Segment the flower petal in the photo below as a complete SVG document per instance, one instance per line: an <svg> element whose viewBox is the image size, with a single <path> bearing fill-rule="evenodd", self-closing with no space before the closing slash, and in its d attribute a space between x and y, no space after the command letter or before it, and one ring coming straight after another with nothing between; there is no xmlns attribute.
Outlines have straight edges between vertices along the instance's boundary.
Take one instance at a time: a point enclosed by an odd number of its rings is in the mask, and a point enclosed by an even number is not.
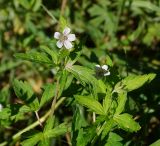
<svg viewBox="0 0 160 146"><path fill-rule="evenodd" d="M109 70L108 72L103 75L106 76L110 75L110 74Z"/></svg>
<svg viewBox="0 0 160 146"><path fill-rule="evenodd" d="M103 69L107 71L108 69L108 65L103 65L102 68Z"/></svg>
<svg viewBox="0 0 160 146"><path fill-rule="evenodd" d="M96 64L98 65L95 65L96 68L100 68L100 65Z"/></svg>
<svg viewBox="0 0 160 146"><path fill-rule="evenodd" d="M68 40L71 41L75 41L76 39L75 34L69 34L68 36Z"/></svg>
<svg viewBox="0 0 160 146"><path fill-rule="evenodd" d="M61 35L59 32L55 32L54 34L54 38L57 39L59 39Z"/></svg>
<svg viewBox="0 0 160 146"><path fill-rule="evenodd" d="M70 41L66 40L65 39L64 44L65 48L67 49L71 49L73 46Z"/></svg>
<svg viewBox="0 0 160 146"><path fill-rule="evenodd" d="M63 42L61 41L57 41L56 45L57 45L58 48L62 48L63 44Z"/></svg>
<svg viewBox="0 0 160 146"><path fill-rule="evenodd" d="M63 31L63 35L65 36L69 34L71 30L70 28L66 27Z"/></svg>

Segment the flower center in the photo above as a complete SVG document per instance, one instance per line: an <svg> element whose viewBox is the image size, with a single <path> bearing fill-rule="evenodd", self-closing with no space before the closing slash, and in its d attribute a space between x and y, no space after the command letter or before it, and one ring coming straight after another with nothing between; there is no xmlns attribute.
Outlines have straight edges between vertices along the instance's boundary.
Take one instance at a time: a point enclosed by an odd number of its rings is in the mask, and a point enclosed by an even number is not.
<svg viewBox="0 0 160 146"><path fill-rule="evenodd" d="M68 39L68 37L63 35L60 36L60 41L63 42Z"/></svg>

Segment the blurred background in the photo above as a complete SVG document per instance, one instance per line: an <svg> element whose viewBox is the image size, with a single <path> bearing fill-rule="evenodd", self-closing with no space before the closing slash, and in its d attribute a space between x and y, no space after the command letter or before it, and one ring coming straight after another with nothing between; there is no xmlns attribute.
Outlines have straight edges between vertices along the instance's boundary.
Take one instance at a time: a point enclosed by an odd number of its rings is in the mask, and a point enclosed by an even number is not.
<svg viewBox="0 0 160 146"><path fill-rule="evenodd" d="M14 53L21 52L25 52L32 49L38 49L40 44L47 44L54 49L56 48L53 36L54 32L59 29L57 26L60 14L64 16L79 40L85 38L85 43L83 47L83 53L78 62L86 66L90 66L89 62L105 64L106 56L110 56L121 77L124 77L130 74L137 74L156 73L157 75L155 80L139 89L130 93L129 92L126 110L134 115L142 127L140 131L136 133L128 134L121 132L121 134L126 144L133 146L147 146L160 138L160 74L159 76L160 68L160 0L0 0L0 102L4 107L9 104L18 102L12 87L12 80L15 78L27 81L31 84L35 92L39 94L44 83L52 82L54 78L53 70L49 69L44 64L35 64L14 58ZM0 142L4 141L19 129L23 128L25 124L23 123L17 123L12 126L9 120L4 123L0 123ZM62 112L60 116L71 116Z"/></svg>

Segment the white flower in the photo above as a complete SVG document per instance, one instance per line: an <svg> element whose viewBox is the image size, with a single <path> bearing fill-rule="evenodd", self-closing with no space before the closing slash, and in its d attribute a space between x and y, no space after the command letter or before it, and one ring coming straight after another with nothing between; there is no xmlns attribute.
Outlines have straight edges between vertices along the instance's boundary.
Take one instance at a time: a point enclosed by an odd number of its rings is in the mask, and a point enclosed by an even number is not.
<svg viewBox="0 0 160 146"><path fill-rule="evenodd" d="M71 30L70 28L66 27L63 31L63 33L57 32L54 33L54 38L58 40L56 45L57 45L58 48L62 48L62 46L65 46L66 49L71 49L73 46L71 42L76 40L75 34L70 34Z"/></svg>
<svg viewBox="0 0 160 146"><path fill-rule="evenodd" d="M2 111L3 107L2 103L1 105L0 103L0 113Z"/></svg>
<svg viewBox="0 0 160 146"><path fill-rule="evenodd" d="M96 75L96 76L100 77L101 76L106 76L110 75L110 71L108 70L108 66L106 65L101 66L99 65L95 65Z"/></svg>

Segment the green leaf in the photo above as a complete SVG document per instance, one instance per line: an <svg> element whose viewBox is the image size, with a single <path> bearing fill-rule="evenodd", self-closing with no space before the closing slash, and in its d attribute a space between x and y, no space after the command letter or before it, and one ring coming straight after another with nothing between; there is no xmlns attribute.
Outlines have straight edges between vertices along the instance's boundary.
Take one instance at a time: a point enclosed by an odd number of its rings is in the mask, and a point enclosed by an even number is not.
<svg viewBox="0 0 160 146"><path fill-rule="evenodd" d="M106 121L103 127L104 127L103 130L101 138L102 139L106 138L105 137L106 135L107 137L107 135L111 130L112 126L113 128L114 121L115 120L111 119L107 121Z"/></svg>
<svg viewBox="0 0 160 146"><path fill-rule="evenodd" d="M110 132L109 135L107 142L105 145L106 146L123 146L123 144L119 141L121 141L124 139L117 134L112 132Z"/></svg>
<svg viewBox="0 0 160 146"><path fill-rule="evenodd" d="M73 66L69 64L66 66L67 71L71 72L77 80L81 81L82 85L86 86L85 85L87 84L85 83L95 85L97 84L97 79L92 75L94 75L94 71L88 68L81 66L77 65L73 65Z"/></svg>
<svg viewBox="0 0 160 146"><path fill-rule="evenodd" d="M158 140L151 144L150 146L160 146L160 139L158 139Z"/></svg>
<svg viewBox="0 0 160 146"><path fill-rule="evenodd" d="M0 120L7 119L10 117L11 113L11 109L9 108L3 108L1 112L0 110Z"/></svg>
<svg viewBox="0 0 160 146"><path fill-rule="evenodd" d="M131 132L135 132L139 130L141 129L139 128L141 128L139 124L133 120L132 116L126 113L119 115L114 115L114 118L113 118L116 123L117 123L119 127L127 131Z"/></svg>
<svg viewBox="0 0 160 146"><path fill-rule="evenodd" d="M59 21L60 25L60 29L62 32L65 28L66 26L67 28L67 20L62 16L60 16L60 20Z"/></svg>
<svg viewBox="0 0 160 146"><path fill-rule="evenodd" d="M27 60L33 62L45 64L44 63L46 64L53 65L53 64L52 60L49 59L46 54L34 51L29 51L31 52L23 53L18 53L14 54L15 57L20 59Z"/></svg>
<svg viewBox="0 0 160 146"><path fill-rule="evenodd" d="M18 62L10 61L2 64L1 62L0 67L0 74L8 70L10 70L20 65L21 63L22 62Z"/></svg>
<svg viewBox="0 0 160 146"><path fill-rule="evenodd" d="M14 119L16 123L16 121L24 119L26 113L31 112L32 111L31 108L25 105L22 106L22 105L19 105L20 106L17 110L13 111L13 109L12 109L12 117L11 118L12 118L12 121ZM16 105L12 105L12 106L16 106L17 105L18 106L17 104ZM13 112L14 112L14 113ZM14 114L14 115L13 115Z"/></svg>
<svg viewBox="0 0 160 146"><path fill-rule="evenodd" d="M86 127L87 126L87 122L86 122L82 108L79 106L78 107L77 106L73 116L72 124L72 128L71 132L72 138L71 137L72 141L72 145L75 146L76 144L77 139L79 131L80 131L81 127Z"/></svg>
<svg viewBox="0 0 160 146"><path fill-rule="evenodd" d="M113 63L110 57L111 56L106 55L106 64L112 67L113 67Z"/></svg>
<svg viewBox="0 0 160 146"><path fill-rule="evenodd" d="M0 91L0 103L7 103L10 96L9 86L7 86L3 87Z"/></svg>
<svg viewBox="0 0 160 146"><path fill-rule="evenodd" d="M50 49L49 47L42 45L40 46L41 50L42 50L50 56L51 56L53 62L56 64L58 63L58 54L54 49Z"/></svg>
<svg viewBox="0 0 160 146"><path fill-rule="evenodd" d="M45 132L52 129L54 125L55 121L55 117L54 116L50 116L47 120L47 121L44 128L43 132Z"/></svg>
<svg viewBox="0 0 160 146"><path fill-rule="evenodd" d="M91 126L87 128L82 129L84 128L82 128L80 129L78 134L77 141L77 145L75 146L85 146L90 143L96 134L96 127L95 126Z"/></svg>
<svg viewBox="0 0 160 146"><path fill-rule="evenodd" d="M120 115L118 114L122 113L125 107L125 105L127 98L127 93L125 92L126 93L122 93L118 94L118 108L117 106L115 114Z"/></svg>
<svg viewBox="0 0 160 146"><path fill-rule="evenodd" d="M31 2L27 0L23 0L22 2L22 0L18 0L19 4L25 8L26 9L30 9L31 7Z"/></svg>
<svg viewBox="0 0 160 146"><path fill-rule="evenodd" d="M38 11L40 9L42 2L42 0L34 0L34 4L32 8L33 11Z"/></svg>
<svg viewBox="0 0 160 146"><path fill-rule="evenodd" d="M98 101L93 98L89 96L85 96L77 95L76 94L75 99L78 103L83 105L90 109L98 114L103 115L105 115L105 113L102 106Z"/></svg>
<svg viewBox="0 0 160 146"><path fill-rule="evenodd" d="M35 96L31 86L26 82L23 82L16 79L14 79L13 84L13 88L15 92L16 96L25 102L25 104L31 108L31 110L35 111L39 109L39 103L38 98L35 97L37 96Z"/></svg>
<svg viewBox="0 0 160 146"><path fill-rule="evenodd" d="M79 41L81 42L77 45L76 43L75 48L72 52L70 52L69 58L69 62L68 60L69 64L73 65L79 58L80 60L80 57L82 53L82 47L84 44L86 40L85 39L87 38L83 38L83 39Z"/></svg>
<svg viewBox="0 0 160 146"><path fill-rule="evenodd" d="M82 127L83 127L87 126L87 122L86 121L83 113L81 108L79 107L77 107L74 113L72 123L72 127L73 131L75 131L81 128Z"/></svg>
<svg viewBox="0 0 160 146"><path fill-rule="evenodd" d="M53 129L45 131L44 133L44 137L46 138L50 138L57 137L61 135L63 135L71 130L70 129L67 124L66 126L66 124L67 123L63 123Z"/></svg>
<svg viewBox="0 0 160 146"><path fill-rule="evenodd" d="M40 107L41 107L53 98L55 93L55 85L51 84L47 84L43 87L44 91L40 102Z"/></svg>
<svg viewBox="0 0 160 146"><path fill-rule="evenodd" d="M145 8L150 10L155 11L159 13L160 13L160 8L149 1L139 0L134 1L132 3L132 7L138 7Z"/></svg>
<svg viewBox="0 0 160 146"><path fill-rule="evenodd" d="M24 81L25 82L21 81L20 81L16 79L14 79L13 84L13 88L17 97L25 101L30 99L33 95L34 93L31 86L30 87L30 83L29 85L28 83Z"/></svg>
<svg viewBox="0 0 160 146"><path fill-rule="evenodd" d="M53 127L55 122L55 116L50 116L47 120L43 131L43 135L44 135L42 140L40 141L39 146L50 146L51 144L51 138L45 137L45 132L50 131L48 130L52 130Z"/></svg>
<svg viewBox="0 0 160 146"><path fill-rule="evenodd" d="M51 140L49 139L43 139L45 138L41 139L41 140L38 145L39 146L51 146Z"/></svg>
<svg viewBox="0 0 160 146"><path fill-rule="evenodd" d="M63 70L60 74L60 78L59 89L59 93L58 97L60 97L65 87L66 83L68 79L68 72L65 70Z"/></svg>
<svg viewBox="0 0 160 146"><path fill-rule="evenodd" d="M23 146L33 146L37 144L42 138L43 140L43 133L39 132L40 133L37 133L29 137L27 137L29 138L25 140L21 143L22 145Z"/></svg>
<svg viewBox="0 0 160 146"><path fill-rule="evenodd" d="M114 90L115 92L120 93L126 91L128 91L126 92L132 91L140 87L146 83L149 83L155 78L156 74L150 73L151 74L142 75L134 76L136 75L131 75L127 77L121 81L116 84Z"/></svg>
<svg viewBox="0 0 160 146"><path fill-rule="evenodd" d="M107 92L104 100L103 101L103 108L105 112L105 114L107 114L112 102L111 93L109 92Z"/></svg>

